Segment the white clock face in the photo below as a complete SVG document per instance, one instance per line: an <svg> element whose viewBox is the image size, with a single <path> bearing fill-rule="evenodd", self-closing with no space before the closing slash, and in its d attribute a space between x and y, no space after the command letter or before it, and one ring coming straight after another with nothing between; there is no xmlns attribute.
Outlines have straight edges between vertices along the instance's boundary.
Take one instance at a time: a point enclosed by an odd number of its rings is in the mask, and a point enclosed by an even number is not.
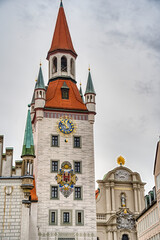
<svg viewBox="0 0 160 240"><path fill-rule="evenodd" d="M115 174L115 179L121 181L128 181L129 179L130 174L126 171L124 170L117 170Z"/></svg>

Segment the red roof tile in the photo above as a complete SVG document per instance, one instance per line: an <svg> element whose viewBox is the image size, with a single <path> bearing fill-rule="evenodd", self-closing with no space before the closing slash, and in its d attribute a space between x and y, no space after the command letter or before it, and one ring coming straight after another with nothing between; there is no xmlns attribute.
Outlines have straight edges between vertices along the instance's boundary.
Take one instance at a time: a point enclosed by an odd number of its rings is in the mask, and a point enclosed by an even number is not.
<svg viewBox="0 0 160 240"><path fill-rule="evenodd" d="M45 107L48 108L64 109L75 110L84 110L86 111L87 109L84 103L83 102L76 84L70 80L64 80L60 79L55 81L50 82L46 93L46 102ZM69 99L62 99L61 88L62 87L64 82L66 82L66 83L69 88Z"/></svg>
<svg viewBox="0 0 160 240"><path fill-rule="evenodd" d="M31 190L30 194L31 192L31 201L38 201L38 197L37 196L36 191L35 178L33 181L34 188Z"/></svg>

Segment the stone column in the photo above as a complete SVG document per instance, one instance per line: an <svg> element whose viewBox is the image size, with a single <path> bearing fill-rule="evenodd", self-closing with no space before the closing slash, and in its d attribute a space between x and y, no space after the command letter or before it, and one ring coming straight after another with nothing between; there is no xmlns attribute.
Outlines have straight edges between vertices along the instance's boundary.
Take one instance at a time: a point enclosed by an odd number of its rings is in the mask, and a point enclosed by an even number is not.
<svg viewBox="0 0 160 240"><path fill-rule="evenodd" d="M106 212L109 213L110 213L111 209L111 199L110 186L107 182L106 184Z"/></svg>
<svg viewBox="0 0 160 240"><path fill-rule="evenodd" d="M138 203L139 207L138 205L139 209L138 207L140 213L142 211L141 200L140 189L140 185L138 185Z"/></svg>
<svg viewBox="0 0 160 240"><path fill-rule="evenodd" d="M21 236L20 240L29 240L29 206L31 205L27 204L28 201L27 200L23 200L22 203L22 208L21 223ZM23 204L23 201L27 201L25 202Z"/></svg>
<svg viewBox="0 0 160 240"><path fill-rule="evenodd" d="M114 183L111 183L111 194L112 198L111 196L112 202L112 211L115 211L115 196L114 187Z"/></svg>
<svg viewBox="0 0 160 240"><path fill-rule="evenodd" d="M114 240L117 240L117 233L118 232L114 231Z"/></svg>
<svg viewBox="0 0 160 240"><path fill-rule="evenodd" d="M137 185L135 184L133 184L134 196L134 200L135 212L137 213L138 212L138 208L137 197Z"/></svg>
<svg viewBox="0 0 160 240"><path fill-rule="evenodd" d="M112 233L113 232L109 231L107 233L107 240L112 240Z"/></svg>

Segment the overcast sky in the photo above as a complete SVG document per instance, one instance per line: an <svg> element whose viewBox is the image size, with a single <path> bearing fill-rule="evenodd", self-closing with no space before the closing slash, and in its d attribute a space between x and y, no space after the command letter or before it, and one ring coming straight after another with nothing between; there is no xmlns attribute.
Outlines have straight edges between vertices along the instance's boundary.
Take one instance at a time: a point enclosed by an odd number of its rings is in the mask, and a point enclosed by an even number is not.
<svg viewBox="0 0 160 240"><path fill-rule="evenodd" d="M83 93L85 90L89 64L96 93L97 111L95 127L95 145L96 179L102 179L104 174L117 166L117 156L122 155L126 160L126 167L141 174L142 181L147 182L146 193L154 186L153 171L156 147L160 132L160 30L159 26L160 20L160 0L64 0L64 7L74 47L78 55L76 66L77 84L82 83ZM14 147L14 160L19 160L21 155L28 104L31 100L35 83L39 69L40 59L46 86L48 82L48 64L46 56L50 46L57 16L59 7L59 0L0 0L0 102L0 134L5 136L5 147Z"/></svg>

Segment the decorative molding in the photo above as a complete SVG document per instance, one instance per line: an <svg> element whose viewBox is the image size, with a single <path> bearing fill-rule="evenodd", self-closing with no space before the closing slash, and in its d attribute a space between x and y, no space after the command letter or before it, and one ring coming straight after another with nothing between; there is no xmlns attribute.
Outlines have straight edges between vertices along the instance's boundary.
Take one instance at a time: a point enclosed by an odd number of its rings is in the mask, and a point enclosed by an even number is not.
<svg viewBox="0 0 160 240"><path fill-rule="evenodd" d="M114 187L115 190L119 190L123 191L127 190L125 191L129 190L127 191L132 191L132 188L122 187Z"/></svg>
<svg viewBox="0 0 160 240"><path fill-rule="evenodd" d="M121 169L119 171L118 169L115 173L115 180L122 181L129 181L130 180L129 177L130 177L130 173L128 171Z"/></svg>
<svg viewBox="0 0 160 240"><path fill-rule="evenodd" d="M132 214L128 213L129 212L125 213L123 212L125 211L122 211L118 214L117 219L117 229L126 229L131 230L135 228L135 220Z"/></svg>
<svg viewBox="0 0 160 240"><path fill-rule="evenodd" d="M6 194L7 195L11 195L13 191L13 186L6 186L4 189L4 190Z"/></svg>
<svg viewBox="0 0 160 240"><path fill-rule="evenodd" d="M70 118L74 120L88 120L88 115L86 114L80 114L74 113L68 114L70 113L65 113L53 112L45 111L44 113L44 117L47 118L59 118L67 116L69 118Z"/></svg>

